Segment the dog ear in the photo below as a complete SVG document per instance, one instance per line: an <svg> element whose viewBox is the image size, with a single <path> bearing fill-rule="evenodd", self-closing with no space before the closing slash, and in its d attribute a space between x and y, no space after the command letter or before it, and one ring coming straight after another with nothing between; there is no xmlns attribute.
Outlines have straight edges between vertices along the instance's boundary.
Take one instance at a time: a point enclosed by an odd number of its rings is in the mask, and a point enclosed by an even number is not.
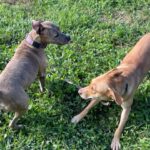
<svg viewBox="0 0 150 150"><path fill-rule="evenodd" d="M119 105L121 105L123 101L123 99L117 91L113 89L109 88L108 91L108 98L109 96L112 100L116 100L114 101Z"/></svg>
<svg viewBox="0 0 150 150"><path fill-rule="evenodd" d="M32 23L32 27L36 32L38 34L42 33L40 32L44 30L44 28L42 24L40 23L43 21L39 21L33 20Z"/></svg>

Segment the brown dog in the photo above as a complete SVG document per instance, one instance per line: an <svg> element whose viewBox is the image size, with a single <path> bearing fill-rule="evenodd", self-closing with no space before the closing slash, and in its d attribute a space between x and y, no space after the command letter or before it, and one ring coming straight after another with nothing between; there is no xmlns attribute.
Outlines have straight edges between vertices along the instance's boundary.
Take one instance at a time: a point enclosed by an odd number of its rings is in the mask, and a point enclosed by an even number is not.
<svg viewBox="0 0 150 150"><path fill-rule="evenodd" d="M120 147L120 138L125 124L128 118L133 100L134 93L140 83L143 79L145 75L150 69L150 33L142 37L132 50L129 52L118 67L92 80L89 86L82 88L78 91L80 95L83 99L93 99L85 109L79 114L72 119L73 124L74 123L78 123L88 112L92 107L101 101L106 100L110 100L110 99L114 100L119 106L120 104L123 109L119 125L115 132L114 137L112 141L111 148L114 150L118 150Z"/></svg>
<svg viewBox="0 0 150 150"><path fill-rule="evenodd" d="M26 112L28 108L28 102L29 98L25 91L25 90L35 79L38 74L39 78L40 84L40 89L42 93L44 90L45 72L47 64L46 63L46 59L44 49L48 44L52 43L60 45L68 44L70 40L70 36L65 35L65 34L60 31L59 27L48 21L33 21L32 24L32 29L31 31L26 38L21 43L18 47L14 55L10 61L0 75L0 108L9 111L15 112L15 115L11 122L10 121L9 127L17 129L21 127L16 124L18 120L22 115L22 114Z"/></svg>

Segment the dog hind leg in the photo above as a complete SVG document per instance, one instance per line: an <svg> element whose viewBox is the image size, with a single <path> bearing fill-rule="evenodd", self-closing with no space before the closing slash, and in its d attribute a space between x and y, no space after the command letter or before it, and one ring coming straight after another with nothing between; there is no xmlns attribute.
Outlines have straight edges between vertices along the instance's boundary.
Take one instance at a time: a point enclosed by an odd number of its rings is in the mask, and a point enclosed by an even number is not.
<svg viewBox="0 0 150 150"><path fill-rule="evenodd" d="M29 98L27 94L26 95L25 91L20 91L19 94L21 95L17 95L16 99L16 103L13 105L11 106L10 104L9 111L11 111L15 112L15 114L12 120L10 121L9 126L11 128L15 129L19 129L23 127L23 125L17 125L18 120L28 109L28 102Z"/></svg>
<svg viewBox="0 0 150 150"><path fill-rule="evenodd" d="M15 114L12 120L10 121L9 126L10 128L18 130L16 129L19 129L23 127L23 125L17 125L18 119L26 112L24 111L17 111L19 112L15 112Z"/></svg>

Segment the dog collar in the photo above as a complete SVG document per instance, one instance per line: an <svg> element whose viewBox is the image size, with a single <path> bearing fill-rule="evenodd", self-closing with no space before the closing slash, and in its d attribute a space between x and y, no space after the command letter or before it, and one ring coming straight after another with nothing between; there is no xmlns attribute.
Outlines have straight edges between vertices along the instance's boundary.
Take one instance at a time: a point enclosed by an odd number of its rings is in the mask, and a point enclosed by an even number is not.
<svg viewBox="0 0 150 150"><path fill-rule="evenodd" d="M32 40L30 36L28 35L27 34L26 39L27 43L36 48L44 48L47 47L42 44Z"/></svg>

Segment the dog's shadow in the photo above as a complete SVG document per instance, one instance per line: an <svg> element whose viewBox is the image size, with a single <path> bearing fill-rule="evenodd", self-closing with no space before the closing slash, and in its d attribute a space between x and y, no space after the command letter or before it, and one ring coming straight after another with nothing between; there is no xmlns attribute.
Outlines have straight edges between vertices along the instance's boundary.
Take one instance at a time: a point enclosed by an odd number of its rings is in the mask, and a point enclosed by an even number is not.
<svg viewBox="0 0 150 150"><path fill-rule="evenodd" d="M92 121L95 122L95 128L97 123L98 125L100 116L107 116L107 111L109 111L109 108L105 106L99 105L94 107L89 113L86 117L84 122L82 121L76 126L71 123L71 120L74 115L76 115L82 111L83 109L90 102L81 99L78 93L78 88L74 85L62 80L56 80L54 81L49 83L47 87L48 91L46 98L48 98L49 103L44 104L45 108L43 109L38 108L40 109L35 108L35 107L29 110L28 114L27 114L19 121L23 124L27 125L27 127L24 131L25 134L32 132L33 129L28 127L33 126L35 126L34 130L40 129L43 134L44 134L46 138L48 136L52 136L57 133L57 135L61 134L60 129L65 130L70 130L70 129L75 131L79 129L82 125L86 129L85 120L86 122ZM40 102L44 103L44 99ZM89 128L90 124L90 122L88 126L87 128ZM32 122L30 121L33 120ZM91 125L92 126L93 122Z"/></svg>
<svg viewBox="0 0 150 150"><path fill-rule="evenodd" d="M65 135L65 139L68 140L72 138L72 134L78 137L77 139L78 139L80 135L75 135L81 132L82 135L83 134L88 131L88 129L93 127L93 135L97 134L97 128L99 128L100 123L99 121L101 120L103 125L106 124L104 125L106 126L101 126L101 128L105 133L107 127L109 127L108 123L104 122L105 118L109 118L108 117L111 112L109 113L108 113L111 107L107 107L100 104L94 107L84 119L77 125L71 124L71 120L73 116L78 114L81 111L88 105L89 101L82 100L79 95L78 92L78 88L75 86L64 81L60 80L55 80L57 81L50 82L48 85L48 94L46 98L49 98L50 103L46 103L45 107L43 110L35 108L30 109L28 114L26 114L26 116L21 119L21 123L27 125L27 129L26 127L24 131L21 132L26 135L30 134L32 132L37 132L42 133L42 135L46 138L47 138L51 137L52 139L58 137L56 138L62 137L62 133L63 134ZM103 137L99 136L99 140ZM44 103L44 100L40 103ZM108 140L108 145L110 141ZM31 128L29 127L34 127L35 128ZM89 134L91 134L90 132L89 130Z"/></svg>
<svg viewBox="0 0 150 150"><path fill-rule="evenodd" d="M45 105L45 110L39 108L38 110L37 108L35 109L33 108L29 110L28 114L26 114L27 118L25 117L23 117L23 124L28 124L29 127L32 119L33 120L34 120L36 126L45 126L43 129L44 131L45 129L50 130L55 126L56 129L61 124L65 126L66 126L66 124L70 123L71 117L76 113L77 113L77 109L80 110L82 101L78 94L78 89L77 87L62 80L56 80L54 81L49 83L47 87L48 91L46 94L47 95L46 98L49 103L44 104L45 95L41 103L44 103L40 105ZM47 135L48 133L49 132L44 133ZM75 113L74 111L75 109L76 111ZM42 98L42 93L41 96ZM31 114L32 112L32 116Z"/></svg>
<svg viewBox="0 0 150 150"><path fill-rule="evenodd" d="M56 109L59 108L57 109L61 108L60 111L63 114L65 112L71 113L70 110L74 110L75 108L79 106L79 105L82 101L78 94L78 88L74 85L69 83L64 80L58 80L51 82L49 85L48 89L49 93L48 96L49 98L54 97L56 101L55 104Z"/></svg>
<svg viewBox="0 0 150 150"><path fill-rule="evenodd" d="M64 133L66 141L72 138L72 135L79 137L78 133L80 132L83 134L88 131L89 127L93 129L93 134L97 134L97 140L101 140L104 138L104 143L109 145L111 141L116 127L120 118L121 110L115 103L111 103L111 105L107 107L100 104L93 108L85 118L86 119L82 121L75 127L71 122L71 118L75 115L79 113L89 102L88 101L84 101L79 97L78 93L78 89L73 85L61 80L57 80L50 83L48 87L48 93L47 98L53 103L45 105L45 110L31 109L31 114L29 111L28 117L24 117L22 122L28 126L22 133L26 134L33 132L37 132L42 133L45 139L50 138L59 139ZM131 136L128 132L132 126L137 126L137 130L144 127L146 122L150 124L150 109L147 108L150 106L150 101L145 104L142 102L145 100L139 101L136 98L140 96L144 99L141 94L136 96L135 97L133 107L128 122L125 127L125 130L127 134L126 136ZM100 130L102 134L98 134L97 131L100 125ZM141 109L143 113L139 113ZM117 122L113 121L117 119ZM35 128L29 128L33 126ZM111 131L111 137L109 136ZM105 139L103 135L103 134L105 134ZM86 134L91 134L90 132ZM135 137L135 141L137 140Z"/></svg>

